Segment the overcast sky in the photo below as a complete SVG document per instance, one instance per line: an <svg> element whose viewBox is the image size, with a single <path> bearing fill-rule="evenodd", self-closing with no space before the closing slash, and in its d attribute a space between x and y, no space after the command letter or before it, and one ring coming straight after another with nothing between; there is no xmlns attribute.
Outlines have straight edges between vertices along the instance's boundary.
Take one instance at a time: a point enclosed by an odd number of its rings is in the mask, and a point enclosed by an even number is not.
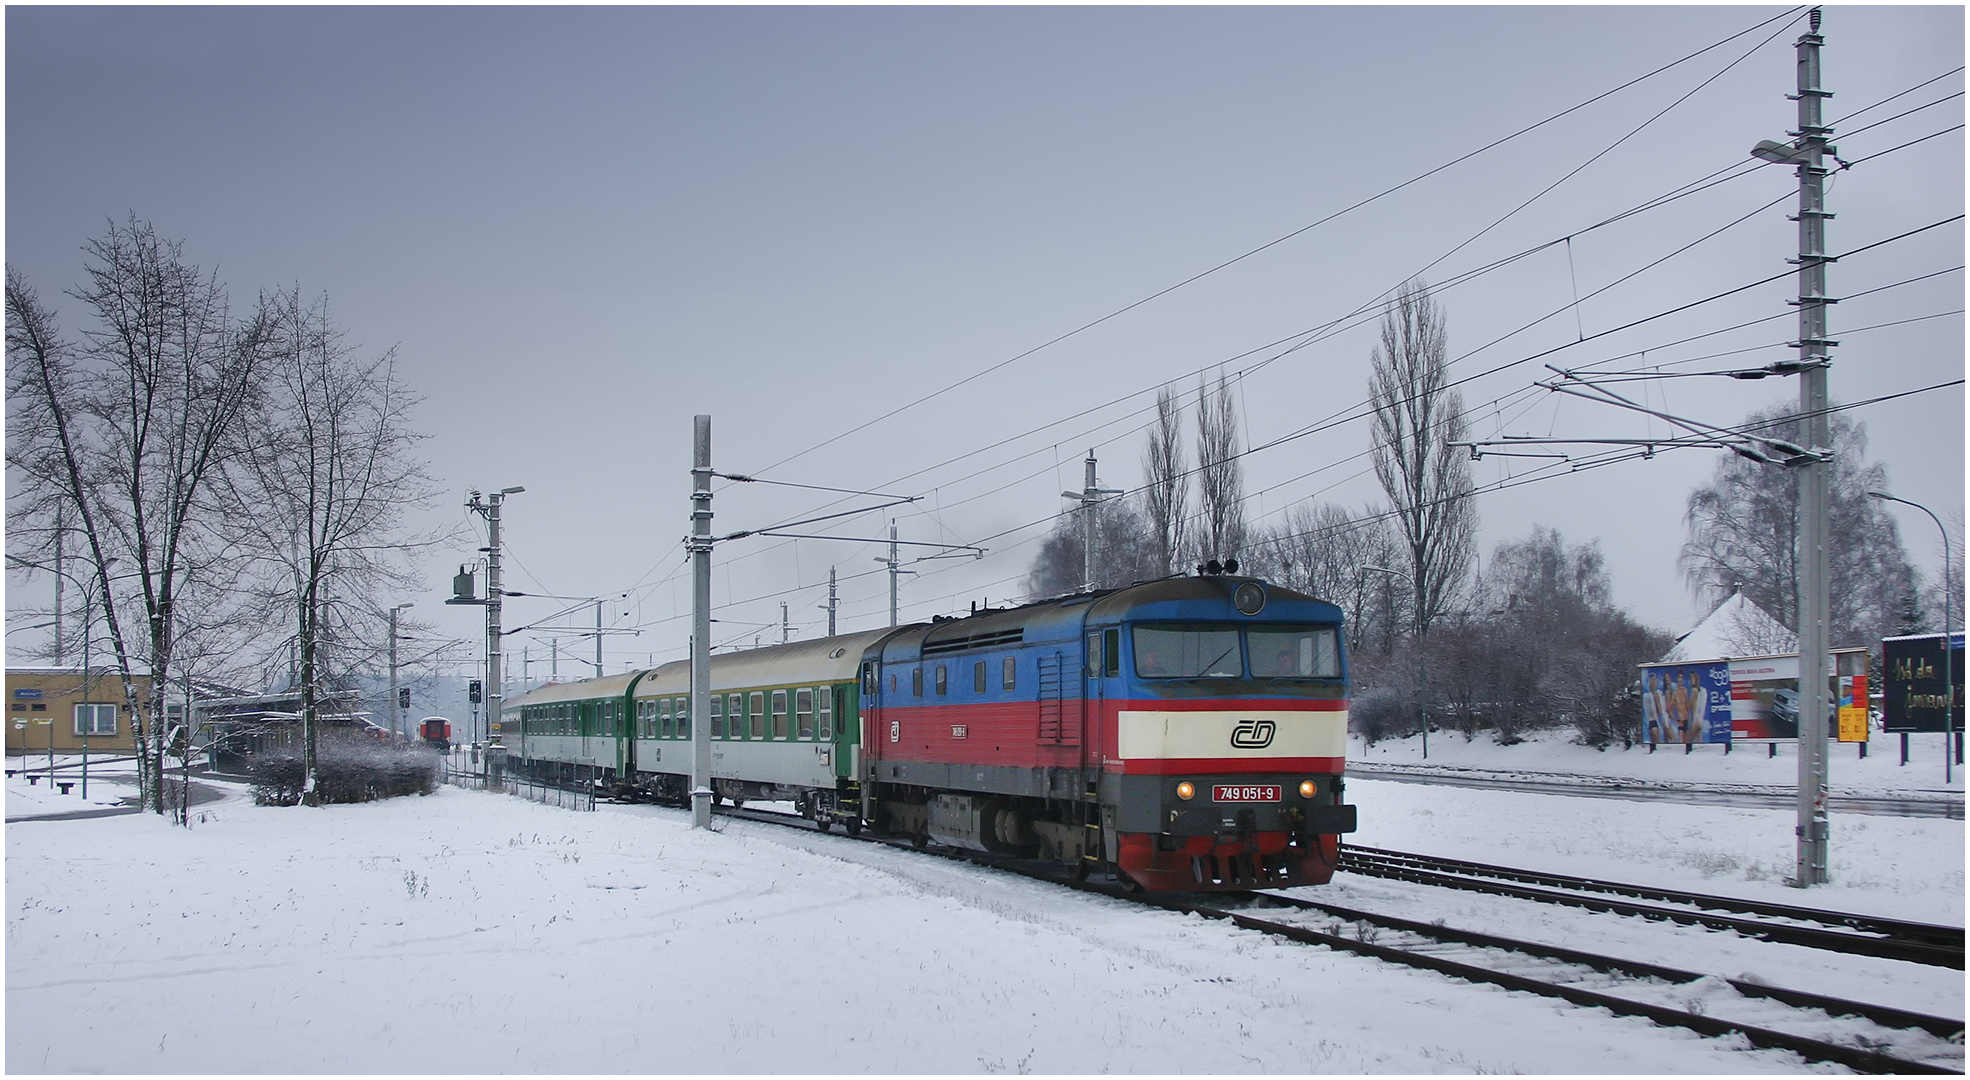
<svg viewBox="0 0 1970 1080"><path fill-rule="evenodd" d="M922 562L903 586L905 620L1018 598L1040 538L1093 446L1107 487L1139 484L1144 412L1164 383L1195 391L1199 372L1234 375L1243 444L1258 446L1352 411L1364 400L1378 300L1411 275L1457 284L1439 294L1474 433L1657 437L1664 425L1534 388L1546 365L1708 371L1791 356L1793 279L1606 332L1784 271L1797 247L1792 170L1771 166L1600 229L1588 227L1748 160L1748 148L1795 126L1793 42L1805 25L1782 8L13 8L7 9L7 261L53 300L73 332L82 242L134 212L228 282L236 309L275 285L323 294L365 351L397 347L441 495L426 520L483 528L460 507L469 488L527 487L507 502L508 589L606 600L610 669L684 655L690 607L685 560L692 414L713 414L715 466L800 483L923 496L897 513L904 539L985 545L989 557ZM1843 253L1963 213L1962 7L1829 8L1823 74L1835 120L1937 79L1838 126L1829 249ZM1704 610L1677 570L1684 502L1721 452L1685 449L1482 494L1482 551L1544 525L1605 550L1618 601L1647 623L1680 633ZM1849 403L1962 378L1963 231L1958 221L1842 260L1828 274L1834 307L1833 396ZM717 641L777 640L782 600L802 636L824 633L827 571L839 566L843 631L885 623L888 586L871 543L743 539L716 552ZM1896 493L1960 520L1964 495L1963 388L1955 386L1856 409ZM1266 525L1305 502L1377 503L1366 423L1352 420L1245 457L1248 518ZM1721 424L1798 397L1795 382L1685 378L1629 387L1669 411ZM477 559L484 532L427 563L430 590L408 597L431 637L479 640L479 610L442 606L456 564ZM719 492L719 534L805 516L834 495L755 485ZM1699 56L1336 218L1336 213L1713 44ZM593 624L592 607L558 619L550 600L509 601L506 626ZM1941 565L1934 525L1907 510L1902 536L1925 572ZM593 655L568 632L510 636L511 657L563 648ZM1474 476L1487 489L1543 463L1487 456ZM887 511L829 523L843 537L883 536ZM1532 254L1468 281L1459 276L1531 249Z"/></svg>

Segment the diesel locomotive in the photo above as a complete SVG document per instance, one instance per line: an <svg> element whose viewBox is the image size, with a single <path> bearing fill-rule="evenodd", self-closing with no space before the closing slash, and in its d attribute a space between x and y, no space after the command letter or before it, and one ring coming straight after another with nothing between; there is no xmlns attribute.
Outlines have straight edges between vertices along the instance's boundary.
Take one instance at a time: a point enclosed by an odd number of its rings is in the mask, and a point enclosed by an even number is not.
<svg viewBox="0 0 1970 1080"><path fill-rule="evenodd" d="M1151 890L1247 889L1324 883L1333 875L1341 835L1355 830L1355 808L1343 800L1348 694L1340 610L1331 604L1246 576L1177 577L957 617L713 656L708 716L714 793L723 801L786 800L822 827L875 828L930 843L1047 860ZM594 782L617 795L686 803L692 767L689 662L679 661L648 670L543 687L507 703L500 734L514 769L547 780Z"/></svg>

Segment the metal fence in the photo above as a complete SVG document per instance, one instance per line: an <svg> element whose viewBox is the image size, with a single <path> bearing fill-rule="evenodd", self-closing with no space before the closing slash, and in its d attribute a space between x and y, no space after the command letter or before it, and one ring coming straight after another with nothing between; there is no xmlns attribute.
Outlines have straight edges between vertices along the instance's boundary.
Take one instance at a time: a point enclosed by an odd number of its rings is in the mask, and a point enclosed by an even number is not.
<svg viewBox="0 0 1970 1080"><path fill-rule="evenodd" d="M468 789L498 791L547 805L578 811L591 812L595 809L595 796L592 790L570 789L559 785L542 783L508 774L503 775L496 784L483 768L473 768L447 757L443 779L446 784Z"/></svg>

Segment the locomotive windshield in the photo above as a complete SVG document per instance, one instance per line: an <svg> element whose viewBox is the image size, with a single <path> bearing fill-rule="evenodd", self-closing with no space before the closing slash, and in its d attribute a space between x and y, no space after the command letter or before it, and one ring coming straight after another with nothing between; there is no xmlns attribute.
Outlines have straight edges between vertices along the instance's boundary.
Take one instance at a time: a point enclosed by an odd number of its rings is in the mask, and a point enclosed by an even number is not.
<svg viewBox="0 0 1970 1080"><path fill-rule="evenodd" d="M1141 624L1132 628L1136 673L1143 678L1237 678L1245 674L1248 653L1252 678L1340 678L1340 662L1337 629L1331 626L1218 626L1191 624Z"/></svg>

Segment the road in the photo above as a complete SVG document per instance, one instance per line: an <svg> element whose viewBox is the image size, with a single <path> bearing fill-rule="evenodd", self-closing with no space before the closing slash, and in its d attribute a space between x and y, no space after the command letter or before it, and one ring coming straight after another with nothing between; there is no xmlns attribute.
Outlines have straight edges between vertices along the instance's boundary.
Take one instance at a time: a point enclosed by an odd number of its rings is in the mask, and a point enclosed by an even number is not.
<svg viewBox="0 0 1970 1080"><path fill-rule="evenodd" d="M1788 790L1748 785L1671 784L1576 774L1545 774L1535 779L1522 772L1507 776L1485 773L1479 770L1349 765L1346 773L1351 778L1506 790L1558 795L1650 801L1666 800L1693 804L1747 808L1790 809L1797 805L1797 797ZM1830 795L1829 808L1835 812L1910 817L1964 818L1964 798L1962 793L1941 791L1900 796L1872 795L1866 796Z"/></svg>

